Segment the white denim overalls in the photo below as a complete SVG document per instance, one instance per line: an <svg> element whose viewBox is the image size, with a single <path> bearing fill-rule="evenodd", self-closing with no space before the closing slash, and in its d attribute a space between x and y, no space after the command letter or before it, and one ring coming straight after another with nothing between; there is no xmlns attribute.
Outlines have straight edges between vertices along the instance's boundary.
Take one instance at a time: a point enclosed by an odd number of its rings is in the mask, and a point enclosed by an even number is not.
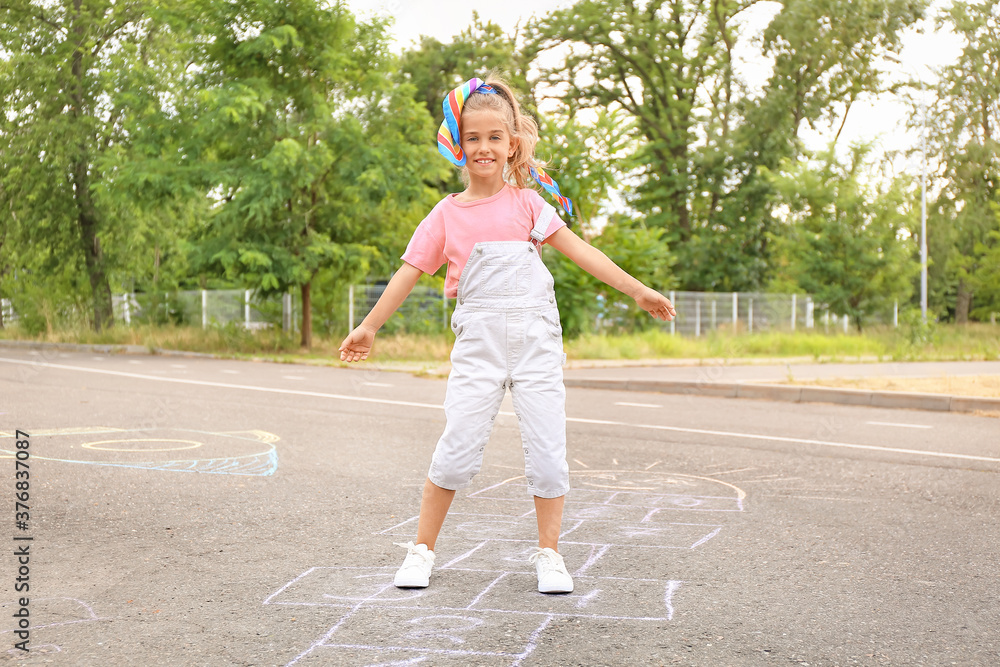
<svg viewBox="0 0 1000 667"><path fill-rule="evenodd" d="M565 396L562 367L564 360L561 327L553 289L554 280L539 256L539 247L556 209L547 205L535 222L530 241L486 242L476 244L460 277L457 304L451 323L456 336L444 405L447 424L435 450L428 477L438 487L455 490L468 486L481 467L484 449L508 386L510 391L522 438L528 493L551 499L565 494L570 487L566 457Z"/></svg>

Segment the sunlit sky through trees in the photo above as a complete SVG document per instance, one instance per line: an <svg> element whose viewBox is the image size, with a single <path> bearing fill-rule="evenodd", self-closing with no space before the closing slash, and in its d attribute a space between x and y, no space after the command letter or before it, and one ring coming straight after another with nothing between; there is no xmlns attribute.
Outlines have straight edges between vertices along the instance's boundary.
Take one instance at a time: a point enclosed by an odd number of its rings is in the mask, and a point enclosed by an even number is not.
<svg viewBox="0 0 1000 667"><path fill-rule="evenodd" d="M573 2L566 0L506 0L500 3L451 0L347 0L348 7L361 17L376 15L391 17L395 51L413 46L422 34L447 42L472 23L473 10L478 12L482 20L495 22L509 34L532 17L571 6ZM838 153L846 153L850 144L857 141L875 141L876 153L898 151L912 156L894 159L895 170L919 174L919 132L906 129L909 111L906 105L890 92L875 97L864 97L853 104L838 140ZM949 31L937 29L933 22L940 9L950 4L949 0L935 0L926 19L904 33L903 47L898 55L899 63L886 61L880 67L888 73L887 81L897 83L913 79L929 83L935 79L934 69L954 63L962 48L961 40ZM740 58L739 75L753 88L758 89L765 84L771 65L758 55L754 41L744 39L738 53ZM779 9L779 2L758 2L744 13L747 35L758 35ZM838 119L831 127L803 128L802 137L810 149L821 150L836 134L843 114L839 109Z"/></svg>

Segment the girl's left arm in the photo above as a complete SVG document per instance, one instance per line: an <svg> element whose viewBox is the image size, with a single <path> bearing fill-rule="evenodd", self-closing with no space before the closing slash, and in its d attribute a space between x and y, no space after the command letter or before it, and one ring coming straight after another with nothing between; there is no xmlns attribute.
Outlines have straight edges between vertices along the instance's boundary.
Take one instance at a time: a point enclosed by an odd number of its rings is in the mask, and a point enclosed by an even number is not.
<svg viewBox="0 0 1000 667"><path fill-rule="evenodd" d="M658 292L646 286L623 270L600 250L592 246L567 227L562 227L550 236L546 242L593 276L610 286L634 299L639 307L648 312L651 316L664 320L672 320L676 314L674 307L668 299Z"/></svg>

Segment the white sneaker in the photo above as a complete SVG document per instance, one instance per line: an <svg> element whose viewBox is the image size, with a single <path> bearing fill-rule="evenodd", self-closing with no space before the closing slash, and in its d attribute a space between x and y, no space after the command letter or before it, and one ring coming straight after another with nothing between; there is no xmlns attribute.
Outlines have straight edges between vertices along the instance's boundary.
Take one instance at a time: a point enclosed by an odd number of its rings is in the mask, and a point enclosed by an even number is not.
<svg viewBox="0 0 1000 667"><path fill-rule="evenodd" d="M407 556L394 577L394 586L402 588L426 588L429 584L429 578L435 558L434 552L429 550L425 544L416 544L412 542L395 544L408 550Z"/></svg>
<svg viewBox="0 0 1000 667"><path fill-rule="evenodd" d="M537 548L536 552L530 556L529 561L535 564L538 581L538 591L544 593L569 593L573 591L574 587L572 578L567 571L564 562L563 557L551 548Z"/></svg>

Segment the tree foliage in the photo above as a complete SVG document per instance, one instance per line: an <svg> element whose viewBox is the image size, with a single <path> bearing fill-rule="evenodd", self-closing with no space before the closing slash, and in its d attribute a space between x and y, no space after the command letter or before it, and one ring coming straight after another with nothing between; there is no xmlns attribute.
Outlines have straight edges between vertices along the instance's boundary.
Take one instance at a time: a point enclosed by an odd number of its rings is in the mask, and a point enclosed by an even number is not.
<svg viewBox="0 0 1000 667"><path fill-rule="evenodd" d="M200 244L204 270L220 271L264 294L284 292L293 287L302 290L302 345L311 345L311 283L321 270L332 271L334 278L356 280L365 276L387 245L379 241L394 238L394 229L411 218L414 204L426 205L428 192L423 180L440 174L425 138L433 133L426 113L413 102L411 90L391 84L392 63L382 22L359 23L340 5L330 8L313 0L279 3L262 0L244 0L236 3L202 3L202 67L183 112L193 128L187 149L196 173L204 174L202 184L218 200Z"/></svg>
<svg viewBox="0 0 1000 667"><path fill-rule="evenodd" d="M741 17L757 0L582 0L539 21L530 33L538 50L566 53L556 66L542 68L542 79L567 106L625 110L633 119L640 141L629 164L638 183L630 192L630 204L653 226L663 227L677 262L677 271L684 289L757 289L767 279L770 191L757 172L801 152L800 127L840 117L861 94L880 90L880 80L871 58L897 45L901 29L920 17L925 2L903 0L867 0L861 4L835 0L785 0L762 38L762 54L774 60L773 72L764 93L754 95L734 70L734 50L746 37Z"/></svg>
<svg viewBox="0 0 1000 667"><path fill-rule="evenodd" d="M130 193L118 186L116 166L128 159L149 133L157 131L155 121L173 89L177 38L162 20L174 3L117 3L110 0L67 0L46 3L17 0L0 5L0 52L6 55L0 64L0 137L0 203L8 252L17 247L17 254L7 254L6 288L23 312L40 304L20 290L29 280L39 285L58 276L60 289L47 290L50 313L78 303L85 294L90 304L90 323L98 331L112 322L112 290L134 273L155 226L161 234L170 222L146 217L134 208Z"/></svg>
<svg viewBox="0 0 1000 667"><path fill-rule="evenodd" d="M911 279L917 269L912 236L908 233L912 220L910 200L900 182L886 188L873 181L864 169L869 146L854 145L847 164L840 164L832 148L817 155L817 165L810 164L806 159L786 160L777 171L768 174L778 196L781 223L774 233L777 261L776 281L804 289L838 315L848 315L860 331L874 313L887 310L895 300L905 302L912 292Z"/></svg>
<svg viewBox="0 0 1000 667"><path fill-rule="evenodd" d="M935 266L932 270L932 304L945 315L953 315L956 321L964 323L975 308L975 294L991 284L995 269L991 262L994 233L1000 231L994 208L1000 203L1000 143L997 135L1000 130L1000 1L986 0L979 2L954 2L938 21L949 26L966 41L956 66L943 70L933 92L936 99L927 111L929 151L941 166L939 177L942 187L929 219L928 243ZM912 124L923 125L924 110L914 103Z"/></svg>

